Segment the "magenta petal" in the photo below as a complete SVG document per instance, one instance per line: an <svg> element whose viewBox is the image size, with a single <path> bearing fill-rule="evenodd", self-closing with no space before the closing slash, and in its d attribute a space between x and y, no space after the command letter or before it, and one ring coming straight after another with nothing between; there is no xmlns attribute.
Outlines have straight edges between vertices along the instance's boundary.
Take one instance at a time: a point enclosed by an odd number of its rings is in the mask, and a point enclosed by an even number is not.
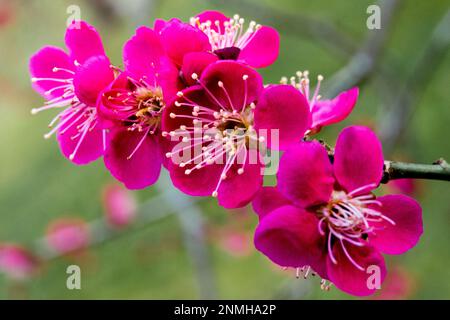
<svg viewBox="0 0 450 320"><path fill-rule="evenodd" d="M249 158L247 158L244 168L245 168L243 174L238 174L238 170L244 165L240 164L235 164L227 173L227 178L221 182L218 192L218 200L220 205L229 209L242 207L250 203L263 184L263 178L264 166L260 163L249 164Z"/></svg>
<svg viewBox="0 0 450 320"><path fill-rule="evenodd" d="M83 135L78 131L77 127L82 125L86 118L87 117L83 117L74 123L70 121L65 125L60 128L57 138L62 152L64 156L73 162L78 165L84 165L96 160L103 155L104 150L103 141L103 133L101 128L97 125L92 130L88 130L77 150L76 149ZM78 114L73 117L74 121L78 116ZM71 155L75 152L73 159L71 159ZM64 121L64 117L63 119L60 121Z"/></svg>
<svg viewBox="0 0 450 320"><path fill-rule="evenodd" d="M302 207L307 207L327 203L331 195L333 189L334 181L332 174L332 167L325 148L315 141L299 143L286 151L280 160L279 170L277 175L278 183L278 188L280 192L294 203Z"/></svg>
<svg viewBox="0 0 450 320"><path fill-rule="evenodd" d="M373 206L373 209L379 211L385 216L396 223L393 225L385 220L381 223L374 224L375 228L374 234L371 234L369 239L371 244L385 254L402 254L415 246L418 242L423 232L422 210L419 204L412 198L402 195L386 195L376 199L381 202L382 206Z"/></svg>
<svg viewBox="0 0 450 320"><path fill-rule="evenodd" d="M107 145L104 158L105 165L114 177L125 185L129 189L142 189L155 183L159 176L161 169L161 164L162 160L157 137L151 135L146 137L135 153L132 154L143 138L143 133L124 130L119 130L110 134Z"/></svg>
<svg viewBox="0 0 450 320"><path fill-rule="evenodd" d="M69 79L73 78L73 74L69 72L61 70L57 70L54 68L60 68L72 71L76 68L74 66L71 62L67 53L58 47L46 46L34 54L31 58L29 67L32 78ZM38 81L34 80L32 84L34 89L46 99L50 100L56 97L61 97L64 93L64 88L51 91L46 94L46 92L54 88L64 85L64 83L53 81Z"/></svg>
<svg viewBox="0 0 450 320"><path fill-rule="evenodd" d="M168 22L162 19L155 19L153 30L158 33L159 35L161 31L166 25L167 23Z"/></svg>
<svg viewBox="0 0 450 320"><path fill-rule="evenodd" d="M209 65L217 61L218 57L212 53L206 52L194 52L184 55L183 63L181 71L186 83L189 85L193 85L196 84L196 80L193 79L192 76L195 73L199 78L202 74L204 69Z"/></svg>
<svg viewBox="0 0 450 320"><path fill-rule="evenodd" d="M289 200L284 197L278 190L276 187L262 187L259 191L255 196L252 202L253 209L258 215L260 219L261 219L271 212L275 210L280 207L291 204Z"/></svg>
<svg viewBox="0 0 450 320"><path fill-rule="evenodd" d="M283 267L302 267L306 265L316 264L316 261L320 259L322 255L322 247L324 239L318 232L318 219L312 214L299 208L292 206L284 206L278 208L260 220L259 224L255 232L254 242L257 249L264 254L275 263Z"/></svg>
<svg viewBox="0 0 450 320"><path fill-rule="evenodd" d="M296 89L289 85L274 85L264 89L260 97L255 112L255 127L257 130L266 129L268 146L273 149L278 149L285 150L291 144L298 142L303 138L306 131L309 128L311 119L308 102L302 94ZM274 141L273 137L279 138Z"/></svg>
<svg viewBox="0 0 450 320"><path fill-rule="evenodd" d="M377 289L372 286L376 284L370 277L375 275L375 268L379 268L380 286L384 280L387 272L383 256L374 248L368 245L358 247L345 242L345 247L349 255L364 271L357 268L350 260L345 253L340 243L336 242L333 249L333 254L338 264L334 264L330 258L327 259L327 268L329 279L336 287L345 292L357 296L365 296L373 294Z"/></svg>
<svg viewBox="0 0 450 320"><path fill-rule="evenodd" d="M274 63L278 57L279 53L279 46L280 41L278 32L274 29L270 27L266 26L262 26L256 33L252 38L250 42L242 49L238 59L241 60L255 68L261 68L266 67Z"/></svg>
<svg viewBox="0 0 450 320"><path fill-rule="evenodd" d="M209 51L211 48L208 37L200 30L186 23L181 22L175 18L166 23L165 27L161 31L161 38L167 54L177 65L181 66L183 61L184 55L190 52Z"/></svg>
<svg viewBox="0 0 450 320"><path fill-rule="evenodd" d="M312 124L311 129L314 131L318 131L321 127L339 122L345 119L352 111L357 101L359 93L359 89L355 87L338 95L337 97L331 100L320 100L315 103L312 110Z"/></svg>
<svg viewBox="0 0 450 320"><path fill-rule="evenodd" d="M176 188L185 193L192 196L211 196L219 181L221 172L223 168L223 165L214 164L208 165L200 169L195 169L189 174L184 173L188 169L192 169L192 166L187 166L183 168L180 167L171 161L168 161L168 168L173 183Z"/></svg>
<svg viewBox="0 0 450 320"><path fill-rule="evenodd" d="M105 55L105 53L102 42L100 36L94 27L83 21L74 21L68 28L66 32L65 41L70 53L72 60L76 61L81 64L82 64L91 57L101 55Z"/></svg>
<svg viewBox="0 0 450 320"><path fill-rule="evenodd" d="M366 191L374 189L379 183L382 177L384 161L383 156L381 143L373 131L366 127L358 126L352 126L344 129L340 134L337 140L335 149L334 168L335 176L341 186L349 192L359 188L364 188Z"/></svg>
<svg viewBox="0 0 450 320"><path fill-rule="evenodd" d="M96 56L89 59L77 69L74 79L75 94L76 94L79 100L89 106L96 106L97 100L99 95L114 79L114 73L110 66L109 59L105 56Z"/></svg>
<svg viewBox="0 0 450 320"><path fill-rule="evenodd" d="M236 110L241 111L244 106L248 106L257 99L263 88L263 81L259 73L243 64L233 61L217 61L206 68L201 79L202 84L207 87L212 96L219 102L223 109Z"/></svg>
<svg viewBox="0 0 450 320"><path fill-rule="evenodd" d="M224 23L230 20L230 18L226 16L222 13L218 11L211 10L209 11L205 11L196 16L198 18L200 23L204 23L210 21L211 21L211 29L212 29L217 32L221 31L222 35L223 34L224 28ZM220 31L219 29L216 25L217 20L219 22L220 26Z"/></svg>
<svg viewBox="0 0 450 320"><path fill-rule="evenodd" d="M159 35L154 31L147 27L141 27L136 30L135 35L129 40L126 43L123 50L125 70L130 72L138 78L146 77L147 83L152 84L155 82L155 75L159 66L159 61L164 52Z"/></svg>

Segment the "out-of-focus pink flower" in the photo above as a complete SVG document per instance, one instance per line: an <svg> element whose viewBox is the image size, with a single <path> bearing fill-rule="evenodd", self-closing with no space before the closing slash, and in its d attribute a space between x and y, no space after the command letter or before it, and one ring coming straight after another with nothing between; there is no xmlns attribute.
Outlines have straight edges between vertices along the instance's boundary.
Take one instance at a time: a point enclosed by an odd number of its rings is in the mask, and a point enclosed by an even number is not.
<svg viewBox="0 0 450 320"><path fill-rule="evenodd" d="M276 188L263 188L257 196L253 203L255 211L259 214L260 221L255 233L255 247L275 262L284 267L301 268L308 265L323 278L329 280L342 290L352 295L363 296L373 294L377 288L368 285L368 268L372 266L378 267L380 284L386 276L386 269L382 253L396 255L404 253L416 245L423 231L421 207L415 200L403 195L389 195L376 198L371 191L378 186L382 177L384 161L381 144L375 134L369 128L354 126L343 130L337 140L333 163L330 162L326 149L317 142L303 142L287 150L281 159L277 177L278 183Z"/></svg>
<svg viewBox="0 0 450 320"><path fill-rule="evenodd" d="M412 196L416 194L418 190L418 181L417 181L413 179L397 179L389 182L387 185L392 192L393 193L399 193Z"/></svg>
<svg viewBox="0 0 450 320"><path fill-rule="evenodd" d="M244 206L249 203L262 185L264 165L261 160L262 142L273 149L284 149L292 143L299 141L303 136L310 123L310 115L307 102L295 89L287 85L277 85L264 88L261 76L253 69L234 61L217 61L206 68L200 78L194 73L193 79L197 81L197 85L178 93L179 98L173 101L163 112L162 123L163 134L177 143L167 155L171 160L168 165L172 181L177 188L192 196L211 196L218 197L219 204L227 208L235 208ZM272 143L271 137L274 130L279 143Z"/></svg>
<svg viewBox="0 0 450 320"><path fill-rule="evenodd" d="M16 8L10 3L9 3L2 1L0 4L0 28L6 26L11 23L14 18Z"/></svg>
<svg viewBox="0 0 450 320"><path fill-rule="evenodd" d="M248 256L251 252L251 236L246 232L237 232L229 231L227 232L223 232L220 239L220 244L223 249L231 255L237 257L241 257Z"/></svg>
<svg viewBox="0 0 450 320"><path fill-rule="evenodd" d="M128 225L134 221L136 214L136 202L133 196L126 190L119 186L115 185L108 185L103 192L103 204L106 218L109 224L115 227L123 227Z"/></svg>
<svg viewBox="0 0 450 320"><path fill-rule="evenodd" d="M49 247L61 254L65 254L79 251L86 248L88 246L90 237L87 223L83 220L75 218L64 218L53 221L48 227L46 235L46 240Z"/></svg>
<svg viewBox="0 0 450 320"><path fill-rule="evenodd" d="M308 101L310 111L312 115L312 121L309 130L310 134L318 133L324 126L330 125L344 120L352 111L357 101L359 94L359 90L356 86L347 91L341 93L333 99L329 100L324 100L320 95L320 86L324 76L318 75L318 83L314 89L314 91L310 85L309 72L305 71L303 72L297 72L297 77L292 77L288 80L287 78L283 78L281 82L285 85L289 83L300 91Z"/></svg>
<svg viewBox="0 0 450 320"><path fill-rule="evenodd" d="M379 294L374 297L374 299L381 300L400 300L407 299L414 293L416 285L414 279L407 269L403 267L396 265L388 274Z"/></svg>
<svg viewBox="0 0 450 320"><path fill-rule="evenodd" d="M0 244L0 271L4 273L10 277L14 279L24 279L31 276L36 273L39 265L38 260L33 254L26 249L18 245L12 244Z"/></svg>
<svg viewBox="0 0 450 320"><path fill-rule="evenodd" d="M48 101L43 107L31 110L33 114L50 109L63 110L49 123L53 129L44 137L48 138L56 133L63 155L78 165L87 164L103 155L104 145L104 133L98 124L96 104L99 93L114 80L114 73L109 60L106 56L100 36L95 29L84 21L75 21L67 28L65 40L69 52L67 53L62 49L51 46L46 46L33 55L30 60L30 70L33 88Z"/></svg>

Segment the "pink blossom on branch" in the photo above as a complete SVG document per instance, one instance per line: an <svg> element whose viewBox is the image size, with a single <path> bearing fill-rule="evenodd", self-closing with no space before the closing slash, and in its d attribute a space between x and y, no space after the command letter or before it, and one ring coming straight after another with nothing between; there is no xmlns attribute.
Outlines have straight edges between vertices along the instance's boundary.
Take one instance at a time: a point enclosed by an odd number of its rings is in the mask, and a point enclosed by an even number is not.
<svg viewBox="0 0 450 320"><path fill-rule="evenodd" d="M361 296L373 294L376 289L369 286L367 281L370 275L367 271L370 266L378 267L381 283L387 272L382 254L402 254L416 245L422 233L422 217L420 205L413 199L403 195L389 195L376 198L371 191L379 185L383 170L383 158L381 145L374 133L369 128L353 126L343 130L337 141L333 163L330 162L326 149L317 142L303 142L292 147L281 157L277 188L265 188L260 191L253 203L255 211L260 215L260 221L255 233L255 247L274 262L284 267L302 268L306 266L310 267L324 279L328 279L340 289L351 294Z"/></svg>
<svg viewBox="0 0 450 320"><path fill-rule="evenodd" d="M88 247L90 237L87 223L83 220L75 218L61 218L50 223L47 230L46 237L47 245L60 254L68 254L74 252L79 252Z"/></svg>
<svg viewBox="0 0 450 320"><path fill-rule="evenodd" d="M171 98L170 88L165 87L166 82L161 80L166 74L161 75L160 71L164 62L164 55L159 36L152 29L145 27L138 28L135 35L124 45L124 62L125 70L102 92L98 102L99 115L104 119L104 127L108 129L104 159L105 165L114 177L130 189L142 189L156 182L159 176L165 152L164 145L164 140L161 136L160 126L161 116L166 104Z"/></svg>
<svg viewBox="0 0 450 320"><path fill-rule="evenodd" d="M82 21L74 22L68 27L65 38L68 53L62 49L51 46L46 46L33 55L30 60L30 70L33 88L48 101L43 107L31 110L33 114L46 110L53 109L61 110L51 122L49 126L54 128L44 137L48 138L56 133L63 155L78 165L86 164L99 158L103 153L103 144L104 134L98 123L96 104L98 95L114 78L114 73L109 61L105 54L102 42L98 33L93 27Z"/></svg>
<svg viewBox="0 0 450 320"><path fill-rule="evenodd" d="M179 98L172 102L164 111L162 122L163 134L174 141L182 140L167 155L171 160L168 165L173 184L182 191L192 196L216 196L221 205L227 208L234 208L244 206L249 203L262 185L264 164L261 160L261 143L267 142L270 147L285 149L290 143L300 141L310 124L310 116L306 100L292 86L278 85L264 88L261 76L254 70L241 63L233 61L218 61L206 68L200 78L194 73L193 78L197 81L197 85L178 93ZM279 144L273 145L271 140L260 134L262 130L270 131L275 128L279 134Z"/></svg>

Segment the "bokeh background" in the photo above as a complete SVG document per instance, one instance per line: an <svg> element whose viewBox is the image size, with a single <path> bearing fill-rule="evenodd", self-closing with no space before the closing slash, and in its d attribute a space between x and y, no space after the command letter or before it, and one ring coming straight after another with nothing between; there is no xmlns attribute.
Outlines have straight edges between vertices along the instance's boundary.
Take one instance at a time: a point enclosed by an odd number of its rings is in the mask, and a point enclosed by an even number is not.
<svg viewBox="0 0 450 320"><path fill-rule="evenodd" d="M449 2L440 0L381 1L369 0L328 1L292 0L152 0L85 0L0 0L0 242L17 243L31 249L38 248L49 223L60 217L79 217L88 221L101 221L104 211L101 200L103 187L114 182L100 161L86 167L76 167L62 157L55 141L42 139L52 114L46 112L31 117L30 109L42 105L42 99L31 90L28 72L28 59L33 52L47 44L62 46L69 4L81 7L82 18L95 25L102 36L112 62L121 65L121 46L140 24L152 25L152 19L178 17L186 20L205 9L219 9L230 15L236 14L278 28L281 35L280 60L262 72L266 82L278 82L281 77L294 75L295 71L308 69L311 75L323 74L326 80L323 95L328 96L354 85L361 86L360 99L353 114L343 123L325 129L321 137L332 143L340 129L352 123L372 126L384 140L386 158L426 163L430 163L441 157L450 159L450 115ZM195 203L174 193L163 177L162 184L132 194L142 206L140 210L151 220L153 214L161 216L152 222L142 219L130 228L109 236L78 257L57 257L46 262L38 274L25 281L14 281L6 275L0 275L0 298L125 299L191 299L201 298L256 299L282 298L293 299L352 299L334 288L327 292L320 290L319 279L296 279L294 270L281 270L253 248L252 235L257 220L250 208L226 211L217 206L214 200L199 199ZM449 184L444 182L420 181L401 190L413 193L422 204L425 232L418 246L404 256L387 258L390 274L380 295L385 298L450 299L450 217ZM82 267L82 291L66 289L66 267L74 263ZM382 30L372 31L366 27L367 7L378 3L382 9ZM384 191L400 191L394 185ZM268 178L267 183L274 183L274 178Z"/></svg>

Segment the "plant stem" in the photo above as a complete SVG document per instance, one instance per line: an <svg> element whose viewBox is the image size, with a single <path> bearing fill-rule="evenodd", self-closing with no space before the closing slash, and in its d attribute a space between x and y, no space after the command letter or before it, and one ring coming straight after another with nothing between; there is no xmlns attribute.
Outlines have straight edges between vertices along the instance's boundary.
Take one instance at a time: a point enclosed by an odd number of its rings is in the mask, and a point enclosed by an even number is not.
<svg viewBox="0 0 450 320"><path fill-rule="evenodd" d="M446 161L440 158L436 163L431 165L425 164L406 163L402 162L390 161L385 161L384 173L381 183L387 183L392 180L399 179L424 179L435 180L450 181L450 167Z"/></svg>

